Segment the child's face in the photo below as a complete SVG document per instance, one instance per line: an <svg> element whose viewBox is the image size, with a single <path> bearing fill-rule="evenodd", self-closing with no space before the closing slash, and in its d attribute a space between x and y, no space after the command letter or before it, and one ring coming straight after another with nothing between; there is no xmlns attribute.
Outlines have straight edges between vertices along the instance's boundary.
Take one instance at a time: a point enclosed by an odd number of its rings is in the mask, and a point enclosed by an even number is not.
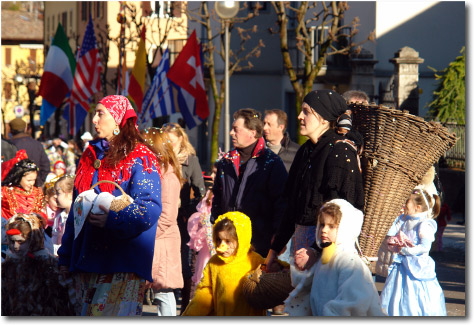
<svg viewBox="0 0 474 325"><path fill-rule="evenodd" d="M230 237L227 232L223 231L222 231L218 233L217 247L216 250L221 256L226 257L227 257L231 256L236 253L237 243L234 239L230 238Z"/></svg>
<svg viewBox="0 0 474 325"><path fill-rule="evenodd" d="M57 203L56 196L55 198L55 193L51 194L47 199L47 203L52 210L56 210L58 208Z"/></svg>
<svg viewBox="0 0 474 325"><path fill-rule="evenodd" d="M321 217L320 218L319 237L321 241L321 243L326 243L330 242L335 243L337 238L337 234L339 225L335 223L333 216L327 214L323 212Z"/></svg>
<svg viewBox="0 0 474 325"><path fill-rule="evenodd" d="M30 240L25 239L21 234L17 235L8 236L8 245L10 250L18 256L25 256L27 253L29 249L30 244Z"/></svg>
<svg viewBox="0 0 474 325"><path fill-rule="evenodd" d="M418 210L421 210L421 206L415 204L415 197L412 193L407 201L406 204L405 212L410 215L413 215L420 211Z"/></svg>
<svg viewBox="0 0 474 325"><path fill-rule="evenodd" d="M55 196L57 201L57 205L58 207L63 209L68 208L71 206L72 202L72 193L67 193L63 191L61 187L57 184L55 184L55 190L56 194Z"/></svg>
<svg viewBox="0 0 474 325"><path fill-rule="evenodd" d="M37 172L35 171L31 172L29 172L25 173L20 182L20 186L26 191L30 191L32 190L36 180L37 176Z"/></svg>

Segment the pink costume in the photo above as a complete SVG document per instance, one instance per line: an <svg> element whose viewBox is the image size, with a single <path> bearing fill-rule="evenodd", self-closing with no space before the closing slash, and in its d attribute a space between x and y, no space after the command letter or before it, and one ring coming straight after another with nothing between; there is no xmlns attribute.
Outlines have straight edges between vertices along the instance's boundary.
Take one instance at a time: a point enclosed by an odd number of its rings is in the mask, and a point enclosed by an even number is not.
<svg viewBox="0 0 474 325"><path fill-rule="evenodd" d="M212 198L208 206L207 201L210 194L212 192L208 190L205 196L198 204L196 208L197 212L191 215L188 221L187 229L191 240L188 242L188 246L195 251L199 253L196 258L195 271L192 277L193 283L197 284L201 279L203 274L203 270L212 255L216 254L212 237L212 226L210 219L212 204Z"/></svg>

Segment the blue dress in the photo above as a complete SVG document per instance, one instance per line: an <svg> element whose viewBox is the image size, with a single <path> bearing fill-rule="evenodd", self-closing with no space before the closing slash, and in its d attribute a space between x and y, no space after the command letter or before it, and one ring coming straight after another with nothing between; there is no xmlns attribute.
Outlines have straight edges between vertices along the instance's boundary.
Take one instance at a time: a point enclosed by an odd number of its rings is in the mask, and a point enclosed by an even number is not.
<svg viewBox="0 0 474 325"><path fill-rule="evenodd" d="M388 271L388 276L381 294L381 304L382 308L390 316L446 316L445 298L436 276L434 260L428 255L437 229L436 222L427 217L427 212L413 216L405 215L398 216L386 236L394 236L401 230L415 245L415 247L403 247L400 253L394 255L393 262Z"/></svg>

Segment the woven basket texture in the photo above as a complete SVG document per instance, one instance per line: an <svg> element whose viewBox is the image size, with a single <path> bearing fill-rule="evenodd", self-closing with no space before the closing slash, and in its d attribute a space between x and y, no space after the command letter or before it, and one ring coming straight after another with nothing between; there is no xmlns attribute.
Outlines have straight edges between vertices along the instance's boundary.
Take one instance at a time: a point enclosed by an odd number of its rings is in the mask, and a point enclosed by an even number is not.
<svg viewBox="0 0 474 325"><path fill-rule="evenodd" d="M432 121L426 122L423 118L409 114L408 112L382 106L366 106L353 104L349 106L353 112L353 129L358 131L364 137L364 150L361 156L365 196L364 212L365 216L359 240L362 252L366 257L377 257L378 250L389 229L415 186L419 184L422 178L431 166L436 163L447 150L455 144L456 138L455 134L450 134L447 129L440 124Z"/></svg>
<svg viewBox="0 0 474 325"><path fill-rule="evenodd" d="M288 269L277 272L268 273L262 270L260 266L254 270L249 272L243 279L243 295L251 306L257 309L268 309L282 304L292 290L290 274Z"/></svg>
<svg viewBox="0 0 474 325"><path fill-rule="evenodd" d="M90 189L92 189L102 183L108 183L112 184L118 188L121 191L122 195L120 199L115 199L115 206L119 209L117 210L121 210L126 207L132 203L131 197L127 194L125 192L117 183L111 181L105 180L101 180L103 181L99 181L93 185L92 185Z"/></svg>

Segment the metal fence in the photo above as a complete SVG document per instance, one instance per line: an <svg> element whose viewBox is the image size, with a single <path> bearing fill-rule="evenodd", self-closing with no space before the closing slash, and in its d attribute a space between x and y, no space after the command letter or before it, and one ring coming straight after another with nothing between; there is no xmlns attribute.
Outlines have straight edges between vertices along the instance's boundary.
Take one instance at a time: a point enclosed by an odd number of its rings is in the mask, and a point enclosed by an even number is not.
<svg viewBox="0 0 474 325"><path fill-rule="evenodd" d="M454 123L445 123L444 126L448 129L450 133L455 133L457 138L457 143L444 154L444 158L448 166L451 167L465 169L465 125L462 125Z"/></svg>

